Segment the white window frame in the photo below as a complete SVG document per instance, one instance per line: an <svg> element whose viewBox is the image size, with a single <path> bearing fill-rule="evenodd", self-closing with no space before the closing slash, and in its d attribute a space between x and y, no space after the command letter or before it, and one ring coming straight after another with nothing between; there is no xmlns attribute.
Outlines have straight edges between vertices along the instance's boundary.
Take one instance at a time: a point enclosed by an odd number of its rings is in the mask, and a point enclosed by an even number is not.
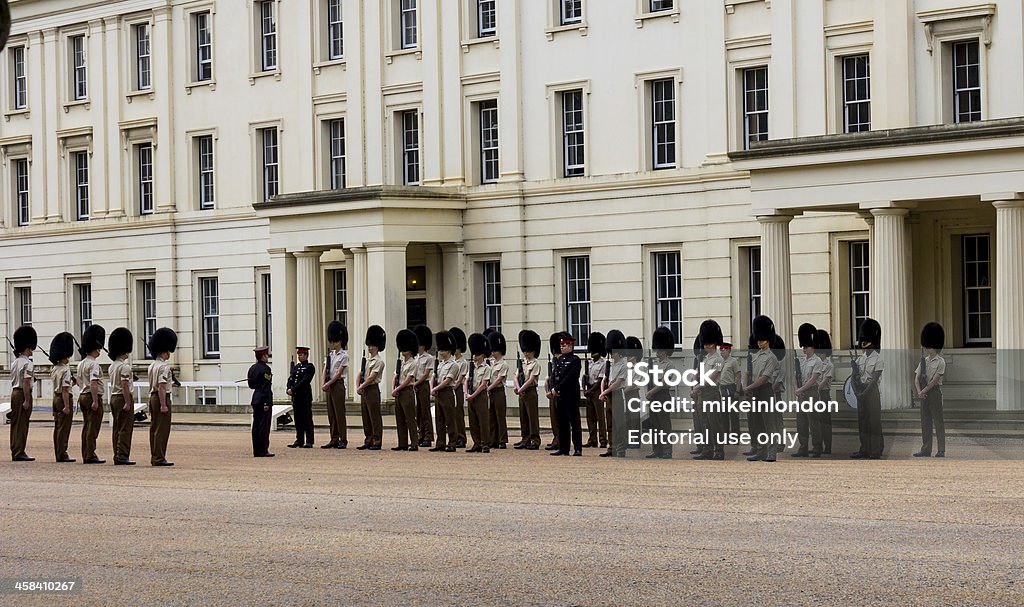
<svg viewBox="0 0 1024 607"><path fill-rule="evenodd" d="M260 200L266 202L280 193L280 129L275 126L267 126L259 129L258 128L260 156L261 177L260 182ZM273 134L273 141L268 140L269 134Z"/></svg>
<svg viewBox="0 0 1024 607"><path fill-rule="evenodd" d="M592 311L592 282L591 259L589 254L566 254L561 257L562 283L564 302L564 318L568 331L576 338L576 349L585 349L592 325L593 320ZM572 287L577 284L583 284L586 292L584 298L578 298ZM586 275L581 278L579 274L581 261Z"/></svg>
<svg viewBox="0 0 1024 607"><path fill-rule="evenodd" d="M134 145L134 154L136 178L136 190L137 208L139 215L149 215L155 212L154 161L154 146L152 142L142 142Z"/></svg>
<svg viewBox="0 0 1024 607"><path fill-rule="evenodd" d="M138 301L138 327L146 359L152 359L153 355L149 353L148 348L149 339L158 328L156 280L154 276L138 276L136 280L136 285Z"/></svg>
<svg viewBox="0 0 1024 607"><path fill-rule="evenodd" d="M480 261L481 276L482 314L484 328L494 328L501 332L502 321L501 264L500 259Z"/></svg>
<svg viewBox="0 0 1024 607"><path fill-rule="evenodd" d="M279 48L278 42L277 13L276 8L277 0L259 0L258 5L259 41L259 66L261 72L274 72L278 70L279 62L278 52Z"/></svg>
<svg viewBox="0 0 1024 607"><path fill-rule="evenodd" d="M216 208L216 135L211 132L197 134L193 135L195 160L196 190L196 207L200 210L211 210Z"/></svg>
<svg viewBox="0 0 1024 607"><path fill-rule="evenodd" d="M497 33L497 8L496 4L497 0L476 0L476 10L477 38L494 37Z"/></svg>
<svg viewBox="0 0 1024 607"><path fill-rule="evenodd" d="M420 117L418 109L410 109L397 112L396 121L398 128L398 139L400 143L401 175L403 185L412 186L419 186L422 182L422 134L420 126Z"/></svg>
<svg viewBox="0 0 1024 607"><path fill-rule="evenodd" d="M77 336L80 340L86 329L93 324L92 286L90 282L77 282L73 284L75 312L75 321L78 331Z"/></svg>
<svg viewBox="0 0 1024 607"><path fill-rule="evenodd" d="M650 81L651 149L652 166L654 170L676 168L678 164L679 147L678 142L678 114L677 104L678 96L677 92L678 84L676 78L661 78ZM666 105L671 113L671 117L659 116L659 103L664 109ZM666 149L666 155L664 159L659 159L659 148ZM671 99L659 98L659 91L663 96L666 91L671 94ZM669 158L667 150L671 151Z"/></svg>
<svg viewBox="0 0 1024 607"><path fill-rule="evenodd" d="M583 23L584 11L584 4L585 0L556 0L558 4L559 25L563 26L572 25L578 25Z"/></svg>
<svg viewBox="0 0 1024 607"><path fill-rule="evenodd" d="M672 11L675 7L674 0L647 0L647 13L658 13L666 11Z"/></svg>
<svg viewBox="0 0 1024 607"><path fill-rule="evenodd" d="M88 150L69 150L70 166L70 183L71 199L73 203L72 216L75 221L88 221L91 215L90 154Z"/></svg>
<svg viewBox="0 0 1024 607"><path fill-rule="evenodd" d="M861 322L870 316L871 312L870 308L871 262L870 242L866 239L848 241L849 303L851 346L856 340ZM861 302L864 306L863 314L858 314L858 306Z"/></svg>
<svg viewBox="0 0 1024 607"><path fill-rule="evenodd" d="M214 15L212 7L190 13L190 18L193 35L194 50L192 79L194 83L209 83L214 81Z"/></svg>
<svg viewBox="0 0 1024 607"><path fill-rule="evenodd" d="M29 157L11 158L11 181L15 205L14 210L14 222L16 226L24 226L29 224L31 220L31 163Z"/></svg>
<svg viewBox="0 0 1024 607"><path fill-rule="evenodd" d="M398 0L398 34L399 48L403 50L415 49L419 47L418 0Z"/></svg>
<svg viewBox="0 0 1024 607"><path fill-rule="evenodd" d="M88 36L83 32L68 36L69 80L69 100L73 102L87 101L89 96L88 77Z"/></svg>
<svg viewBox="0 0 1024 607"><path fill-rule="evenodd" d="M343 0L326 0L325 20L326 24L326 44L327 50L326 54L327 60L332 61L344 59L344 31L343 8Z"/></svg>
<svg viewBox="0 0 1024 607"><path fill-rule="evenodd" d="M133 85L134 91L152 91L152 27L148 21L131 24L131 38L133 43L135 62Z"/></svg>
<svg viewBox="0 0 1024 607"><path fill-rule="evenodd" d="M764 141L770 137L770 92L769 69L767 64L740 68L740 88L742 116L742 139L743 149L750 149L751 141ZM748 74L764 71L764 87L758 87L756 81L754 88L748 88ZM764 107L751 107L749 103L751 94L757 95L763 91L764 101ZM751 130L751 119L764 116L764 128L763 132L759 129L755 132ZM755 135L758 139L752 139Z"/></svg>
<svg viewBox="0 0 1024 607"><path fill-rule="evenodd" d="M13 293L15 306L14 321L15 327L23 325L32 326L33 322L32 317L32 290L30 284L17 283L13 285Z"/></svg>
<svg viewBox="0 0 1024 607"><path fill-rule="evenodd" d="M348 322L348 303L347 270L345 267L332 270L332 304L333 310L332 319L337 320L347 326Z"/></svg>
<svg viewBox="0 0 1024 607"><path fill-rule="evenodd" d="M272 292L272 282L270 270L266 268L256 268L256 286L258 299L257 306L257 311L259 315L258 332L257 340L260 345L273 349Z"/></svg>
<svg viewBox="0 0 1024 607"><path fill-rule="evenodd" d="M561 140L562 144L562 169L561 176L566 178L583 176L587 174L586 123L586 92L582 89L563 90L559 95ZM579 107L569 107L570 101L579 98ZM572 124L568 123L571 116ZM570 158L576 161L571 163ZM571 154L572 150L576 155Z"/></svg>
<svg viewBox="0 0 1024 607"><path fill-rule="evenodd" d="M346 187L346 140L345 119L341 117L325 119L325 133L327 140L326 150L328 155L327 167L329 180L327 185L332 189L341 189Z"/></svg>
<svg viewBox="0 0 1024 607"><path fill-rule="evenodd" d="M651 275L653 279L652 291L654 304L654 313L655 327L665 327L672 330L677 346L682 344L683 328L682 255L679 249L671 250L654 250L651 254L652 271Z"/></svg>
<svg viewBox="0 0 1024 607"><path fill-rule="evenodd" d="M839 57L839 61L841 73L840 84L842 104L843 132L848 133L871 131L871 91L870 68L870 53L858 53ZM849 71L851 62L858 62L864 60L864 74L855 73L852 77ZM858 96L850 97L851 85L855 95L858 95L858 82L863 82L866 89L866 97L862 98ZM861 121L853 122L852 118L855 111L860 118L860 108L865 108L867 115L867 122Z"/></svg>
<svg viewBox="0 0 1024 607"><path fill-rule="evenodd" d="M995 314L993 283L995 265L992 252L992 236L987 233L971 233L961 235L961 251L962 321L964 329L964 342L966 346L990 346L993 341L993 322ZM985 266L988 279L986 284L968 284L968 269L971 265L975 266L976 277L979 269ZM982 240L985 244L984 257L970 260L968 253L968 243L974 244L976 254L980 249L977 243ZM987 326L988 336L972 332L971 317L979 317L979 327ZM974 310L972 304L978 302L978 298L983 298L987 292L988 310Z"/></svg>
<svg viewBox="0 0 1024 607"><path fill-rule="evenodd" d="M197 277L197 298L199 317L201 355L203 359L214 360L221 357L220 341L220 328L219 281L217 275L202 275Z"/></svg>
<svg viewBox="0 0 1024 607"><path fill-rule="evenodd" d="M27 65L27 48L25 44L9 47L10 61L12 95L11 100L11 108L15 111L24 111L28 109L28 88Z"/></svg>
<svg viewBox="0 0 1024 607"><path fill-rule="evenodd" d="M970 38L949 42L952 94L952 115L954 123L976 122L984 119L983 102L983 80L982 57L983 53L981 41L977 38ZM969 78L967 82L962 81L959 74L958 49L964 47L973 47L977 55L976 62L972 63L969 56L963 66L967 71L973 70L978 83L972 84ZM965 95L971 98L968 109L963 109L962 104ZM973 95L977 94L977 107L974 107Z"/></svg>
<svg viewBox="0 0 1024 607"><path fill-rule="evenodd" d="M500 178L500 140L498 104L496 99L491 99L477 102L478 118L478 141L480 172L480 183L497 183Z"/></svg>

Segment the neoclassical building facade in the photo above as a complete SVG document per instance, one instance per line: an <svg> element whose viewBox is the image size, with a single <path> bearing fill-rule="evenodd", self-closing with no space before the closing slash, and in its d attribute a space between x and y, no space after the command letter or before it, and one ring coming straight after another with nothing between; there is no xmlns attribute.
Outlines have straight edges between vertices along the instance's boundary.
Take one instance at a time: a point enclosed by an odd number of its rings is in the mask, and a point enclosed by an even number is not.
<svg viewBox="0 0 1024 607"><path fill-rule="evenodd" d="M1018 0L981 3L965 0L348 0L11 0L15 26L0 62L0 199L0 333L30 321L44 338L94 323L130 327L141 339L161 325L177 329L181 341L174 359L183 380L214 383L243 377L256 344L271 343L276 382L283 387L293 346L307 344L322 361L324 326L335 317L349 324L355 351L367 326L380 323L392 335L406 325L500 327L511 339L522 327L587 334L617 328L646 340L656 326L668 325L685 348L704 318L717 318L730 340L744 345L752 315L767 312L789 344L803 321L831 330L837 349L851 346L859 322L869 315L881 321L886 346L916 351L919 327L934 319L947 326L947 398L984 408L1022 409L1020 374L1003 353L1024 348L1024 10ZM910 407L910 352L891 367L885 407Z"/></svg>

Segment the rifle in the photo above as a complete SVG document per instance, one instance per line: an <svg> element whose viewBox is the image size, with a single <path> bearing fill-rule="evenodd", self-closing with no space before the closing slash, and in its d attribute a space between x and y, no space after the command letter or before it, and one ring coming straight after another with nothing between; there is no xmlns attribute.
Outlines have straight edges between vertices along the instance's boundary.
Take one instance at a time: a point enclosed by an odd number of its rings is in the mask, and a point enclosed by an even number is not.
<svg viewBox="0 0 1024 607"><path fill-rule="evenodd" d="M470 362L468 375L467 379L468 383L468 390L469 394L473 394L474 388L475 360L471 359Z"/></svg>
<svg viewBox="0 0 1024 607"><path fill-rule="evenodd" d="M524 370L523 362L521 356L521 352L517 351L517 376L520 388L525 384L526 380Z"/></svg>
<svg viewBox="0 0 1024 607"><path fill-rule="evenodd" d="M923 389L927 385L926 366L926 358L922 355L919 365L920 370L918 374L918 380L919 386ZM922 401L923 404L923 398Z"/></svg>
<svg viewBox="0 0 1024 607"><path fill-rule="evenodd" d="M366 357L366 350L364 349L362 357L360 371L359 375L358 382L361 386L364 380L367 360Z"/></svg>
<svg viewBox="0 0 1024 607"><path fill-rule="evenodd" d="M399 356L396 362L394 382L393 388L397 389L401 381L399 381L402 364L401 356Z"/></svg>
<svg viewBox="0 0 1024 607"><path fill-rule="evenodd" d="M864 389L860 379L860 369L856 357L851 359L851 369L852 385L854 392L857 396L861 395ZM855 349L853 354L856 354Z"/></svg>
<svg viewBox="0 0 1024 607"><path fill-rule="evenodd" d="M439 352L435 354L434 368L430 383L431 387L436 386L437 382L437 378L439 367Z"/></svg>
<svg viewBox="0 0 1024 607"><path fill-rule="evenodd" d="M796 378L796 389L801 388L804 384L804 380L803 378L801 365L799 359L796 362L795 374Z"/></svg>

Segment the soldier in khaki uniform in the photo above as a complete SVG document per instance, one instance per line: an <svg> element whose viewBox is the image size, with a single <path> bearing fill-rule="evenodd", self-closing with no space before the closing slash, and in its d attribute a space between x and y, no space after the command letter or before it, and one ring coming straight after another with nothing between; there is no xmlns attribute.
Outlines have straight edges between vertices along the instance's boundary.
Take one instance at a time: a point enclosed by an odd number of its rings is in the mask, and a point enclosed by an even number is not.
<svg viewBox="0 0 1024 607"><path fill-rule="evenodd" d="M467 338L464 332L458 327L452 327L449 331L455 341L455 361L458 367L458 376L455 383L456 407L456 419L458 440L455 445L457 449L465 448L467 443L466 424L466 413L464 403L464 386L468 373L469 364L465 357L467 345Z"/></svg>
<svg viewBox="0 0 1024 607"><path fill-rule="evenodd" d="M173 384L172 371L168 359L177 347L177 334L169 328L160 328L150 338L148 347L155 360L148 367L150 428L151 465L161 467L174 465L165 458L172 418L170 390Z"/></svg>
<svg viewBox="0 0 1024 607"><path fill-rule="evenodd" d="M455 383L458 377L459 367L454 358L455 346L455 341L450 332L442 331L435 336L439 361L438 368L431 393L435 400L435 414L437 421L437 441L431 451L455 452L458 439L458 432L456 419Z"/></svg>
<svg viewBox="0 0 1024 607"><path fill-rule="evenodd" d="M628 429L625 423L625 389L627 381L627 361L624 355L627 349L626 338L620 330L614 329L608 332L606 339L606 347L608 354L605 371L602 378L603 388L599 396L605 404L606 419L610 438L607 450L601 453L600 457L624 457L628 439Z"/></svg>
<svg viewBox="0 0 1024 607"><path fill-rule="evenodd" d="M505 384L509 374L508 362L505 358L506 350L506 340L500 332L494 331L488 337L491 354L491 360L488 393L490 404L489 408L492 448L505 449L508 441L507 418L507 406Z"/></svg>
<svg viewBox="0 0 1024 607"><path fill-rule="evenodd" d="M420 447L430 447L434 439L434 433L432 423L430 407L430 379L435 363L435 357L429 351L433 345L433 334L428 326L420 325L413 328L419 343L419 351L417 357L417 376L414 385L417 405L417 420L420 438Z"/></svg>
<svg viewBox="0 0 1024 607"><path fill-rule="evenodd" d="M557 358L560 354L560 343L561 333L557 332L550 335L549 340L549 358L547 366L547 376L545 380L545 392L548 399L549 423L553 436L551 441L544 449L548 451L559 451L559 423L557 411L557 399L552 394L553 357Z"/></svg>
<svg viewBox="0 0 1024 607"><path fill-rule="evenodd" d="M740 363L738 359L732 356L732 344L728 342L723 342L719 349L723 359L722 371L719 380L719 384L724 399L735 399L737 395L737 383L740 377ZM741 431L740 424L740 416L738 412L733 412L728 415L729 423L728 432L733 433L738 435Z"/></svg>
<svg viewBox="0 0 1024 607"><path fill-rule="evenodd" d="M606 417L604 413L604 405L598 397L601 390L601 379L605 369L605 336L599 332L592 332L588 338L587 347L590 358L587 362L583 371L583 389L586 400L586 418L589 437L584 447L593 448L598 447L607 448L607 432Z"/></svg>
<svg viewBox="0 0 1024 607"><path fill-rule="evenodd" d="M15 331L13 349L17 357L12 366L11 423L10 437L12 461L35 461L25 453L29 424L33 406L34 366L31 357L38 344L38 337L34 328L24 324Z"/></svg>
<svg viewBox="0 0 1024 607"><path fill-rule="evenodd" d="M521 440L513 446L517 449L538 450L541 444L539 424L538 391L540 368L540 364L537 358L541 345L541 338L537 333L531 330L521 330L518 337L520 349L525 359L522 363L521 368L514 379L514 389L519 398Z"/></svg>
<svg viewBox="0 0 1024 607"><path fill-rule="evenodd" d="M820 378L818 386L820 400L827 403L831 400L831 385L834 378L834 364L831 359L832 345L829 333L822 329L818 329L815 338L815 350L822 363ZM832 421L831 412L827 411L819 414L819 425L821 429L823 447L822 454L827 455L832 453Z"/></svg>
<svg viewBox="0 0 1024 607"><path fill-rule="evenodd" d="M675 368L670 356L675 350L675 338L671 330L666 327L657 327L652 336L651 347L658 359L653 363L664 373ZM650 402L670 402L674 396L672 387L665 382L652 382L645 395L645 399ZM660 411L656 412L652 411L648 419L648 427L656 431L671 432L672 428L671 416L668 412ZM654 444L651 454L646 457L649 459L672 459L672 444Z"/></svg>
<svg viewBox="0 0 1024 607"><path fill-rule="evenodd" d="M860 449L849 456L854 459L881 459L884 448L881 420L881 407L879 389L879 382L883 369L883 362L879 353L881 332L880 323L868 317L862 323L857 340L864 351L856 361L854 390L857 397L858 424L860 440Z"/></svg>
<svg viewBox="0 0 1024 607"><path fill-rule="evenodd" d="M751 341L757 344L758 350L751 354L751 371L748 384L742 386L744 394L754 404L770 402L774 395L773 385L780 368L780 362L770 348L777 337L772 319L762 315L753 319ZM776 448L770 441L758 442L755 452L747 460L772 462L776 461ZM771 433L782 431L775 422L776 417L769 413L754 413L760 431Z"/></svg>
<svg viewBox="0 0 1024 607"><path fill-rule="evenodd" d="M797 361L798 374L795 379L797 401L817 400L818 395L821 370L821 360L815 353L814 345L817 329L809 323L804 323L798 329L798 341L805 357ZM798 450L790 456L820 458L823 447L820 422L820 417L814 413L806 413L798 411L796 416L799 445Z"/></svg>
<svg viewBox="0 0 1024 607"><path fill-rule="evenodd" d="M395 410L398 438L398 446L392 448L393 451L417 451L419 442L418 428L413 384L416 376L417 362L415 357L418 347L418 343L415 333L407 329L401 329L396 336L396 345L402 357L399 362L399 367L396 371L396 379L392 394L396 401Z"/></svg>
<svg viewBox="0 0 1024 607"><path fill-rule="evenodd" d="M719 407L723 399L718 383L724 361L717 347L724 341L721 327L716 321L709 319L702 322L699 331L699 339L704 351L702 363L711 381L693 388L691 393L696 399L698 395L701 408L708 407L703 412L708 440L707 444L703 445L700 453L693 458L697 460L724 460L724 442L720 439L721 433L725 432L729 424L727 413L711 410L711 407Z"/></svg>
<svg viewBox="0 0 1024 607"><path fill-rule="evenodd" d="M349 337L347 327L338 321L333 321L328 325L327 338L331 348L325 366L325 377L322 389L326 394L328 419L330 428L330 440L320 448L329 449L335 448L342 449L347 448L347 431L345 378L349 364L349 356L347 352L347 348Z"/></svg>
<svg viewBox="0 0 1024 607"><path fill-rule="evenodd" d="M482 334L474 333L468 337L468 346L473 357L468 374L465 392L469 415L470 434L474 444L466 452L490 453L491 440L487 392L490 374L489 367L485 362L489 352L488 340Z"/></svg>
<svg viewBox="0 0 1024 607"><path fill-rule="evenodd" d="M922 449L913 455L917 457L927 457L931 455L932 445L932 429L933 423L937 441L936 457L945 457L945 438L942 393L941 388L946 365L945 360L939 353L944 345L944 329L939 323L931 322L924 326L921 336L921 345L926 350L915 372L914 388L921 402Z"/></svg>
<svg viewBox="0 0 1024 607"><path fill-rule="evenodd" d="M133 335L127 328L119 327L112 331L108 340L108 356L113 360L108 370L111 386L112 442L115 465L136 465L130 458L131 445L134 426L134 398L132 387L135 378L127 356L133 351Z"/></svg>
<svg viewBox="0 0 1024 607"><path fill-rule="evenodd" d="M97 358L104 345L106 333L103 327L98 325L91 325L84 331L79 352L83 359L79 362L77 370L77 381L81 389L79 405L84 421L82 432L82 446L83 464L102 464L106 461L96 455L96 443L102 422L104 413L102 399L103 387L101 382L102 372Z"/></svg>
<svg viewBox="0 0 1024 607"><path fill-rule="evenodd" d="M73 421L72 390L74 383L74 378L68 363L74 351L74 338L69 332L62 332L53 338L50 345L49 356L52 364L51 381L53 388L53 399L52 406L54 421L53 441L56 463L72 463L77 460L68 456L68 443Z"/></svg>
<svg viewBox="0 0 1024 607"><path fill-rule="evenodd" d="M364 435L364 443L356 449L363 450L380 450L382 442L382 422L380 384L385 368L385 363L380 353L386 347L386 334L383 328L377 325L373 325L367 329L365 341L369 354L364 371L360 375L357 393L361 395L361 406Z"/></svg>

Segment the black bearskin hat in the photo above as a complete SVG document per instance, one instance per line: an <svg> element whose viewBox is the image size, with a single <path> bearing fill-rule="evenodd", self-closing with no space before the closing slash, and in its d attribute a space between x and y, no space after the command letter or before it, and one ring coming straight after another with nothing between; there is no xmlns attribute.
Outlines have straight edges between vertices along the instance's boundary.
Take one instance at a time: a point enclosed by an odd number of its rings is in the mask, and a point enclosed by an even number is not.
<svg viewBox="0 0 1024 607"><path fill-rule="evenodd" d="M490 354L488 339L479 333L472 333L468 339L468 346L472 355L476 356L480 355L487 356Z"/></svg>
<svg viewBox="0 0 1024 607"><path fill-rule="evenodd" d="M626 339L626 347L629 356L639 358L643 356L643 347L639 338L635 336L628 336Z"/></svg>
<svg viewBox="0 0 1024 607"><path fill-rule="evenodd" d="M417 352L418 346L418 341L414 332L408 329L401 329L396 336L396 346L399 352L410 352L414 354Z"/></svg>
<svg viewBox="0 0 1024 607"><path fill-rule="evenodd" d="M494 331L488 335L489 347L491 351L499 353L503 356L506 355L507 349L506 339L501 332Z"/></svg>
<svg viewBox="0 0 1024 607"><path fill-rule="evenodd" d="M587 343L588 353L603 356L606 354L605 347L606 349L606 338L601 332L593 332L589 335Z"/></svg>
<svg viewBox="0 0 1024 607"><path fill-rule="evenodd" d="M928 322L923 328L921 335L921 344L923 348L931 348L937 350L941 350L944 345L944 338L945 336L944 329L939 323L933 322Z"/></svg>
<svg viewBox="0 0 1024 607"><path fill-rule="evenodd" d="M386 333L384 329L378 325L372 325L367 330L365 341L365 346L374 346L378 348L378 350L384 350L386 346Z"/></svg>
<svg viewBox="0 0 1024 607"><path fill-rule="evenodd" d="M38 344L38 336L36 330L31 326L27 325L23 325L15 330L13 338L15 354L20 355L24 350L29 349L35 350Z"/></svg>
<svg viewBox="0 0 1024 607"><path fill-rule="evenodd" d="M81 346L79 350L80 355L84 357L94 350L98 350L103 349L105 343L106 333L105 329L99 325L93 324L86 328L82 336Z"/></svg>
<svg viewBox="0 0 1024 607"><path fill-rule="evenodd" d="M430 328L424 325L419 325L413 328L413 330L417 337L419 346L422 347L426 350L430 350L433 346L433 334Z"/></svg>
<svg viewBox="0 0 1024 607"><path fill-rule="evenodd" d="M457 327L452 327L449 331L455 341L455 345L456 349L462 352L467 352L467 336L461 328Z"/></svg>
<svg viewBox="0 0 1024 607"><path fill-rule="evenodd" d="M798 343L801 348L808 347L814 347L815 343L814 342L817 329L815 326L809 323L802 323L798 329Z"/></svg>
<svg viewBox="0 0 1024 607"><path fill-rule="evenodd" d="M51 341L49 351L49 358L52 364L59 364L62 359L70 359L74 351L74 338L72 334L68 332L61 332L55 336Z"/></svg>
<svg viewBox="0 0 1024 607"><path fill-rule="evenodd" d="M606 337L605 348L607 353L618 351L621 356L623 350L627 349L626 339L625 335L618 329L614 329L609 331Z"/></svg>
<svg viewBox="0 0 1024 607"><path fill-rule="evenodd" d="M832 344L829 333L823 329L818 329L815 334L814 346L817 351L826 355L830 355L832 350Z"/></svg>
<svg viewBox="0 0 1024 607"><path fill-rule="evenodd" d="M521 330L518 336L519 345L521 352L532 352L535 356L539 356L541 345L541 338L536 332L527 329L525 330Z"/></svg>
<svg viewBox="0 0 1024 607"><path fill-rule="evenodd" d="M652 336L651 349L655 351L662 351L675 352L675 337L669 328L665 327L658 327L654 332Z"/></svg>
<svg viewBox="0 0 1024 607"><path fill-rule="evenodd" d="M873 349L880 349L881 328L878 322L871 318L866 318L863 322L860 328L857 341L863 348L866 343L870 343Z"/></svg>
<svg viewBox="0 0 1024 607"><path fill-rule="evenodd" d="M335 320L328 325L327 332L327 341L331 343L336 343L340 342L342 349L347 349L348 346L349 336L347 327L339 321Z"/></svg>
<svg viewBox="0 0 1024 607"><path fill-rule="evenodd" d="M693 353L697 356L702 358L705 354L702 341L699 335L695 337L693 344Z"/></svg>
<svg viewBox="0 0 1024 607"><path fill-rule="evenodd" d="M770 347L773 353L780 362L786 357L786 344L782 337L776 334L773 338Z"/></svg>
<svg viewBox="0 0 1024 607"><path fill-rule="evenodd" d="M446 351L454 354L456 346L455 340L449 331L442 331L437 333L435 337L438 351Z"/></svg>
<svg viewBox="0 0 1024 607"><path fill-rule="evenodd" d="M752 334L756 341L767 341L771 342L775 334L774 322L768 317L763 314L754 318L752 322Z"/></svg>
<svg viewBox="0 0 1024 607"><path fill-rule="evenodd" d="M709 319L702 322L699 331L701 341L703 345L720 345L724 340L723 334L720 325L714 320Z"/></svg>
<svg viewBox="0 0 1024 607"><path fill-rule="evenodd" d="M560 350L561 332L555 332L550 335L549 340L549 346L551 354L556 355L560 355Z"/></svg>
<svg viewBox="0 0 1024 607"><path fill-rule="evenodd" d="M133 336L130 330L124 327L118 327L111 332L108 339L108 345L107 347L109 359L114 360L125 354L130 354L133 350Z"/></svg>
<svg viewBox="0 0 1024 607"><path fill-rule="evenodd" d="M148 347L152 355L156 356L163 352L173 353L176 349L178 338L175 332L169 328L164 327L157 330L149 339Z"/></svg>

